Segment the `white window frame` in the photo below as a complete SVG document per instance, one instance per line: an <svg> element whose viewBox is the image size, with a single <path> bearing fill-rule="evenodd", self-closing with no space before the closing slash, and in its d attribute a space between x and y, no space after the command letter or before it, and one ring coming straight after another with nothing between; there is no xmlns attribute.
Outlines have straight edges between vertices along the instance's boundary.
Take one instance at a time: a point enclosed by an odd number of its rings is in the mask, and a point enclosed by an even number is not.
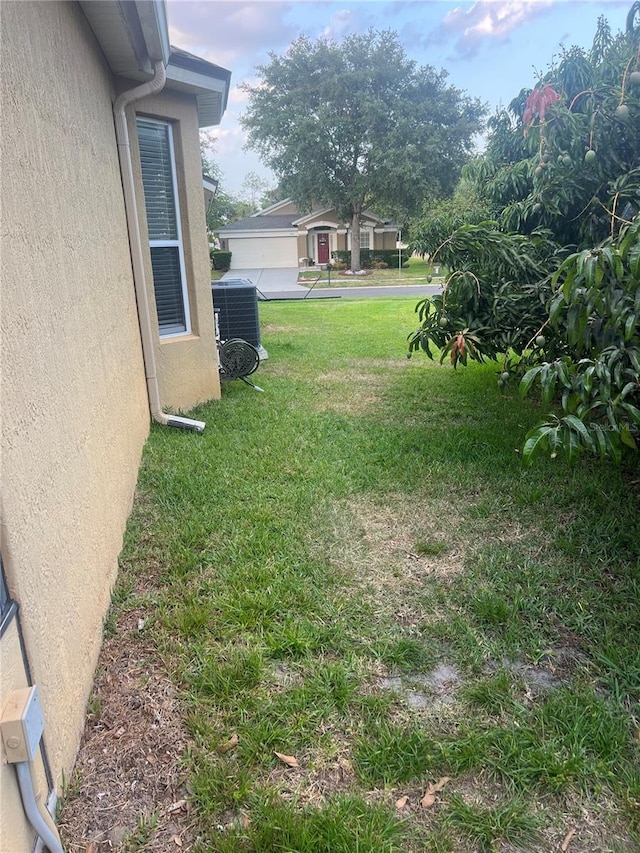
<svg viewBox="0 0 640 853"><path fill-rule="evenodd" d="M149 249L170 247L178 249L179 268L181 280L181 289L185 323L185 329L159 329L159 334L161 338L175 337L188 335L192 332L189 302L182 230L182 225L179 201L175 152L173 136L173 126L171 122L142 115L138 115L135 120L158 125L165 128L168 142L175 216L178 239L172 240L168 239L156 240L149 239Z"/></svg>
<svg viewBox="0 0 640 853"><path fill-rule="evenodd" d="M360 230L360 248L370 250L373 248L373 228L363 227ZM353 243L352 236L353 236L351 228L348 233L348 246L351 251ZM362 239L363 235L367 235L369 246L362 246Z"/></svg>

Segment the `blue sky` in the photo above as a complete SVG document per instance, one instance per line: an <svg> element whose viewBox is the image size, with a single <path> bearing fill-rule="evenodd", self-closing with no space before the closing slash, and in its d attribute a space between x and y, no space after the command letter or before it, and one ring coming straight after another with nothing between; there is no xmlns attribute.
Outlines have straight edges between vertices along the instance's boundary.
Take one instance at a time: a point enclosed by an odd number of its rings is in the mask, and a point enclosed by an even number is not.
<svg viewBox="0 0 640 853"><path fill-rule="evenodd" d="M232 71L232 86L228 108L221 125L212 132L216 139L213 158L221 168L224 189L237 195L248 171L276 182L254 153L243 151L244 135L237 120L246 106L245 95L236 87L243 82L258 83L255 66L267 62L269 52L284 53L291 42L302 33L312 38L325 35L339 41L343 36L371 28L396 30L408 56L421 64L447 69L450 83L487 103L491 110L510 101L523 87L534 86L538 72L544 72L562 46L590 46L599 16L605 15L614 31L622 29L632 0L477 0L470 2L442 2L438 0L337 0L280 2L275 0L167 0L171 43Z"/></svg>

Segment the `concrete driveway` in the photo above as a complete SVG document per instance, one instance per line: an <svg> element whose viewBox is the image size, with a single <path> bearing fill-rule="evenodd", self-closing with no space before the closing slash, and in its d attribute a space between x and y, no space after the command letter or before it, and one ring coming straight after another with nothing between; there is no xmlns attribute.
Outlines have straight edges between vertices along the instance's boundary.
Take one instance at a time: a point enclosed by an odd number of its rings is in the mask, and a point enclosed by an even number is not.
<svg viewBox="0 0 640 853"><path fill-rule="evenodd" d="M222 280L239 279L247 279L256 285L259 299L267 301L271 300L333 298L352 298L402 296L413 296L418 297L437 294L442 290L441 285L403 285L366 287L368 286L323 288L319 286L308 288L297 283L298 268L274 268L272 269L253 269L231 270L223 275Z"/></svg>
<svg viewBox="0 0 640 853"><path fill-rule="evenodd" d="M259 297L270 298L301 298L308 292L308 288L297 284L298 268L273 268L269 269L236 269L227 272L222 276L222 280L236 279L241 278L250 280L256 286ZM275 292L280 296L274 297Z"/></svg>

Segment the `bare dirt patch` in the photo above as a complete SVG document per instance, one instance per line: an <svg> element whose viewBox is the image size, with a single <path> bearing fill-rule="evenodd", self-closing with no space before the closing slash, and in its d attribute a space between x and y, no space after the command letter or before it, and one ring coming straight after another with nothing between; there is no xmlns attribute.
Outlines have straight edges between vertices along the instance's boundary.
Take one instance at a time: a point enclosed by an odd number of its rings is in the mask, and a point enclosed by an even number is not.
<svg viewBox="0 0 640 853"><path fill-rule="evenodd" d="M122 615L116 635L106 638L103 645L81 745L72 778L64 797L59 826L68 853L128 850L136 834L148 844L146 848L160 853L191 850L193 840L185 775L180 760L189 742L183 723L177 691L169 679L151 641L145 637L144 626L147 614L140 609Z"/></svg>
<svg viewBox="0 0 640 853"><path fill-rule="evenodd" d="M360 590L375 602L376 611L391 613L403 624L411 624L431 616L416 609L415 599L426 577L432 575L442 579L450 578L463 571L468 544L461 536L462 522L445 502L432 501L426 507L405 495L389 495L383 504L361 497L356 501L335 505L331 511L331 523L333 527L333 546L328 556L336 567L347 568ZM433 543L434 554L424 554L425 543Z"/></svg>

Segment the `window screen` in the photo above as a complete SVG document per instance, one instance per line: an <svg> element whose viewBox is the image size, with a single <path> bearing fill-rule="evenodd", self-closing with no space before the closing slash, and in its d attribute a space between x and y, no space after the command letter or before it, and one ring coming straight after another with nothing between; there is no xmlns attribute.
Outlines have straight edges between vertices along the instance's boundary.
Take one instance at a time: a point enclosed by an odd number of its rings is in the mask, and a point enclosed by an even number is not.
<svg viewBox="0 0 640 853"><path fill-rule="evenodd" d="M137 126L145 201L158 321L161 336L183 334L190 331L184 262L171 127L169 123L150 119L137 118Z"/></svg>

